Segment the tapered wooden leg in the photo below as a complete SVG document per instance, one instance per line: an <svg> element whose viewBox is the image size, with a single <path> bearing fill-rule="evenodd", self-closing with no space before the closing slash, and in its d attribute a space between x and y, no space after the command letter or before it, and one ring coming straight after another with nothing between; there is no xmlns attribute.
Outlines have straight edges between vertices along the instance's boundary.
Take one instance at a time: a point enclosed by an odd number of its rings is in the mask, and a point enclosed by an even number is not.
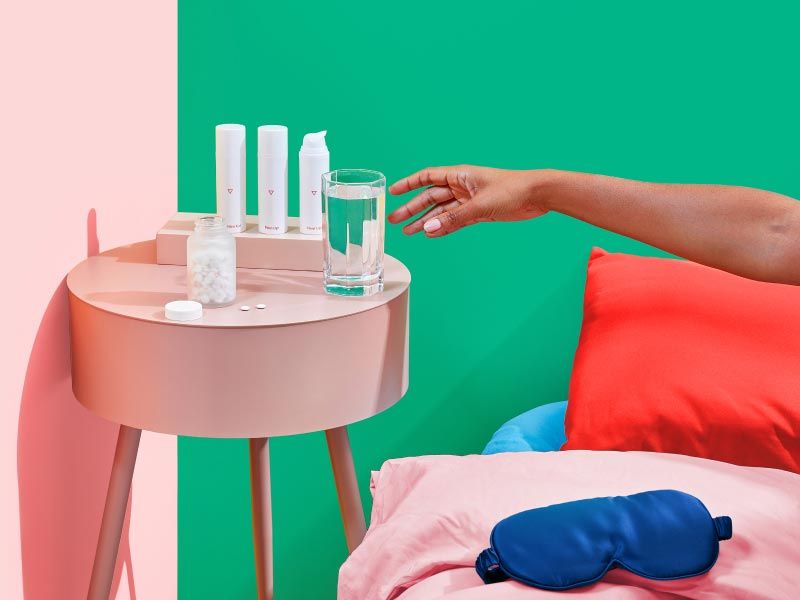
<svg viewBox="0 0 800 600"><path fill-rule="evenodd" d="M87 599L92 600L109 600L116 562L139 444L142 430L120 425L118 437L97 546Z"/></svg>
<svg viewBox="0 0 800 600"><path fill-rule="evenodd" d="M362 541L366 532L366 524L359 490L356 478L355 471L347 429L343 426L325 431L343 521L348 549L351 553Z"/></svg>
<svg viewBox="0 0 800 600"><path fill-rule="evenodd" d="M258 600L273 600L272 524L268 438L254 438L249 440L252 512L256 575L258 594Z"/></svg>

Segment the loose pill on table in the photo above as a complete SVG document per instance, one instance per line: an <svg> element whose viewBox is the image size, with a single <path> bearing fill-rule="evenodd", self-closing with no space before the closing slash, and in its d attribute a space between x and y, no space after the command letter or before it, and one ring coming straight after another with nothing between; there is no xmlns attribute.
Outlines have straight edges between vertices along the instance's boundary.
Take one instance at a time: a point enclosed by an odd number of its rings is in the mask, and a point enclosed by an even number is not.
<svg viewBox="0 0 800 600"><path fill-rule="evenodd" d="M248 311L250 310L250 306L246 305L242 305L240 308L240 310L244 311Z"/></svg>
<svg viewBox="0 0 800 600"><path fill-rule="evenodd" d="M266 308L266 305L264 304L258 304L257 303L256 308L260 310Z"/></svg>

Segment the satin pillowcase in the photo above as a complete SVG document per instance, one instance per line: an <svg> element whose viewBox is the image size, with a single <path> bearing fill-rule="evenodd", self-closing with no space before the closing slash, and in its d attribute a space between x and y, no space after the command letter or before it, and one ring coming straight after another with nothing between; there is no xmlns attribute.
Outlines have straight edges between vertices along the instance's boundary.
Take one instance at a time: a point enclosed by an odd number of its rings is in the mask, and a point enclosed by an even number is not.
<svg viewBox="0 0 800 600"><path fill-rule="evenodd" d="M638 450L684 454L750 466L771 467L800 472L800 287L758 282L686 261L613 254L595 248L589 260L584 303L584 318L574 364L565 423L567 440L561 450Z"/></svg>

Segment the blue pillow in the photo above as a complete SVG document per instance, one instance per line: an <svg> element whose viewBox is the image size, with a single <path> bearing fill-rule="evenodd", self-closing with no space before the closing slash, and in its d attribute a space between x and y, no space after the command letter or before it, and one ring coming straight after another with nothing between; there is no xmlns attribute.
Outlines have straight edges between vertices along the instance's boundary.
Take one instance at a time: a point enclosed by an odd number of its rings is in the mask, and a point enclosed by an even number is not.
<svg viewBox="0 0 800 600"><path fill-rule="evenodd" d="M482 454L492 454L504 452L543 451L557 451L566 441L564 422L567 404L566 400L540 406L526 412L510 420L500 427L483 450Z"/></svg>
<svg viewBox="0 0 800 600"><path fill-rule="evenodd" d="M694 496L675 490L658 490L626 496L604 497L563 503L525 511L502 520L493 528L490 539L491 546L478 556L475 569L486 584L511 579L546 590L565 590L594 583L603 577L609 569L619 567L643 577L659 580L670 580L700 575L711 569L718 558L720 541L732 537L732 520L726 516L713 518L703 503Z"/></svg>

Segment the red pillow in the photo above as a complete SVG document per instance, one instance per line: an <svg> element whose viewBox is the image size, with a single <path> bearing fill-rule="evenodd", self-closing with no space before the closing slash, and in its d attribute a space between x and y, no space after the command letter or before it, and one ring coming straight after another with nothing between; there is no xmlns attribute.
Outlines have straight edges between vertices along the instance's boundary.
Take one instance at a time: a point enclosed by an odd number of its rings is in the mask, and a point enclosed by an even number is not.
<svg viewBox="0 0 800 600"><path fill-rule="evenodd" d="M582 329L572 374L566 420L567 441L561 449L638 450L685 454L743 465L779 468L800 473L800 287L754 281L686 261L613 254L595 248L589 258Z"/></svg>

